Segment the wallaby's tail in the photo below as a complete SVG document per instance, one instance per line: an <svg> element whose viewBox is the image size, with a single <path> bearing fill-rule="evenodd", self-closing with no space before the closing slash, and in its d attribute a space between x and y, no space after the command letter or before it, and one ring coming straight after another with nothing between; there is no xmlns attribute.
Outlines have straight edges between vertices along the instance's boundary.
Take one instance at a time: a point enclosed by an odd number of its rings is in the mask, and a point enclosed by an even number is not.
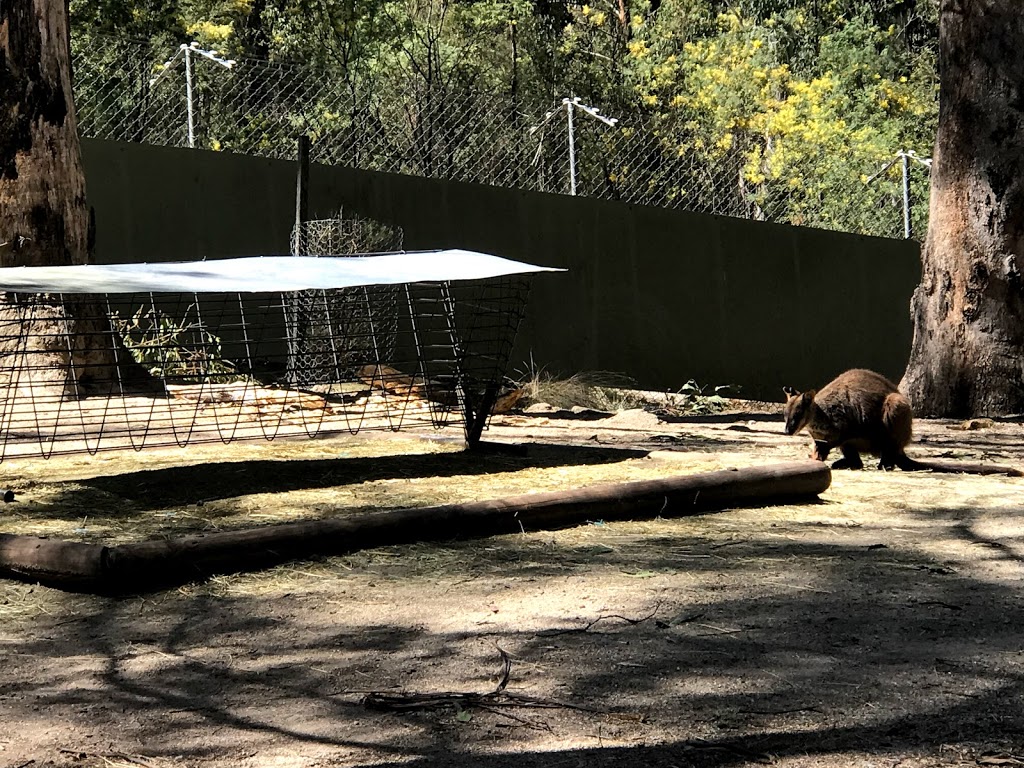
<svg viewBox="0 0 1024 768"><path fill-rule="evenodd" d="M933 461L923 462L914 460L904 454L896 460L896 466L905 471L928 471L944 473L983 475L1002 475L1014 477L1024 477L1024 472L1016 468L1003 466L968 462L948 461L937 462Z"/></svg>

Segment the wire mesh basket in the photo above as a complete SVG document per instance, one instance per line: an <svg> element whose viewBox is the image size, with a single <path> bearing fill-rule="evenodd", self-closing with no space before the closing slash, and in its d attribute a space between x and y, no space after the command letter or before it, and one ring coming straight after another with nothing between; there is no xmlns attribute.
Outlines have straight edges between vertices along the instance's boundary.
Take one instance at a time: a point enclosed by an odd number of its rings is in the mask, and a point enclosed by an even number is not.
<svg viewBox="0 0 1024 768"><path fill-rule="evenodd" d="M178 445L200 442L321 435L463 424L468 441L478 441L501 387L517 329L524 313L530 282L529 274L512 274L488 279L426 282L278 293L108 293L104 294L4 293L0 306L0 458Z"/></svg>

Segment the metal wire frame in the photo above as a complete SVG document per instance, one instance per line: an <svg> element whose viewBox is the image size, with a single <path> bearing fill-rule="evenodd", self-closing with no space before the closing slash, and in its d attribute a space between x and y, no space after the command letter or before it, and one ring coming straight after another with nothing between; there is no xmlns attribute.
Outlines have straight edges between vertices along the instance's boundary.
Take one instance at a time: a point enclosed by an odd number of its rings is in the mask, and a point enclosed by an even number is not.
<svg viewBox="0 0 1024 768"><path fill-rule="evenodd" d="M438 428L461 423L470 444L480 439L504 376L529 290L530 276L519 275L482 281L375 286L341 291L317 291L317 303L303 296L304 310L334 355L307 357L293 321L297 294L4 294L0 303L0 458L43 456L241 440L323 436L371 430ZM393 324L392 345L377 344L377 320ZM393 315L381 318L383 306Z"/></svg>

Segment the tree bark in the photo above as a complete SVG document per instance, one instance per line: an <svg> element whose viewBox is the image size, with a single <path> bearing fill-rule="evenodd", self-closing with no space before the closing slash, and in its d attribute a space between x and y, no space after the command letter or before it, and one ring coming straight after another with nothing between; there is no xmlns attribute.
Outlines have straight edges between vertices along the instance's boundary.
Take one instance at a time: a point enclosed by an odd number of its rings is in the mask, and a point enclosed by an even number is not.
<svg viewBox="0 0 1024 768"><path fill-rule="evenodd" d="M86 204L84 175L72 93L68 16L64 0L6 0L0 6L0 266L55 266L87 263L89 254L89 217ZM149 390L156 388L143 369L136 365L112 330L99 298L79 297L65 301L59 296L15 296L7 293L0 302L0 384L28 386L34 396L48 395L55 388L64 396L81 396L130 388Z"/></svg>
<svg viewBox="0 0 1024 768"><path fill-rule="evenodd" d="M1024 289L1020 264L1024 253L1024 55L1024 15L1017 0L942 0L940 11L940 114L933 162L929 229L922 253L922 280L912 299L914 338L909 365L901 385L919 415L959 417L1024 413Z"/></svg>

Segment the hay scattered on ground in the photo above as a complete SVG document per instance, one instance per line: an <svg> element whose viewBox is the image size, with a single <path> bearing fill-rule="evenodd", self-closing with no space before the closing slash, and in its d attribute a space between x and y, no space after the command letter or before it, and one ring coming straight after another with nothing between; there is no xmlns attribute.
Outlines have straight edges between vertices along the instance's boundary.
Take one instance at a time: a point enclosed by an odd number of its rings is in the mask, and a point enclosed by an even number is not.
<svg viewBox="0 0 1024 768"><path fill-rule="evenodd" d="M496 417L486 439L529 446L525 456L512 451L465 452L456 429L424 436L382 435L221 445L7 462L3 466L17 501L0 507L4 532L109 544L333 517L364 511L455 503L596 484L632 481L804 458L807 440L783 436L775 405L735 403L734 414L668 423L648 411L633 409L590 421L540 412ZM636 551L652 539L687 534L713 540L737 535L721 527L715 515L691 519L606 523L600 519L568 530L531 532L471 542L430 543L380 549L283 566L259 573L219 577L183 590L222 596L255 596L315 589L343 578L454 580L540 566L572 572ZM981 492L988 508L1019 506L1020 484L1008 479L870 472L838 474L824 504L755 510L759 522L779 521L781 537L788 520L817 525L855 525L860 513L886 508L896 510L924 503L947 509L958 503L976 503ZM956 432L937 422L923 430L924 446L934 455L1008 462L1019 461L1021 424L996 424L982 431ZM50 591L0 582L0 619L17 620L51 610Z"/></svg>

